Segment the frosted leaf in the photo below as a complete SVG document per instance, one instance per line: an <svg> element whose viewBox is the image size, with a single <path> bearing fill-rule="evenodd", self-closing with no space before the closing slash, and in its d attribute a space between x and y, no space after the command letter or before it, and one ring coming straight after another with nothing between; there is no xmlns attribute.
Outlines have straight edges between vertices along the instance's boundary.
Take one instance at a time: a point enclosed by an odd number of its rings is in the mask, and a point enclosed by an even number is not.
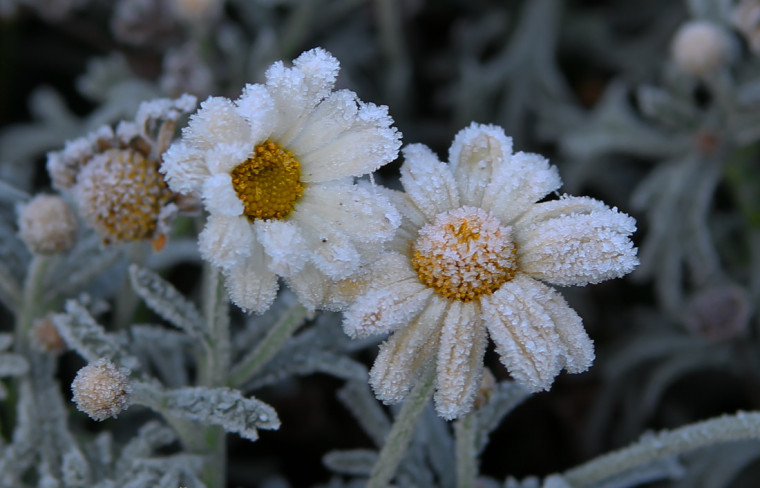
<svg viewBox="0 0 760 488"><path fill-rule="evenodd" d="M375 450L359 449L353 449L354 450L334 451L328 452L322 459L323 464L329 469L337 473L358 476L369 476L378 458L378 454Z"/></svg>
<svg viewBox="0 0 760 488"><path fill-rule="evenodd" d="M252 390L267 385L278 383L288 377L295 375L303 376L315 373L325 373L346 380L367 381L367 369L360 363L346 356L324 351L316 351L285 357L279 355L273 360L255 377L245 385L245 390Z"/></svg>
<svg viewBox="0 0 760 488"><path fill-rule="evenodd" d="M165 404L164 411L169 415L181 417L206 424L218 425L247 439L254 441L258 438L257 428L275 430L279 428L280 422L274 409L268 405L254 398L245 398L239 391L228 388L189 387L166 392L164 400Z"/></svg>
<svg viewBox="0 0 760 488"><path fill-rule="evenodd" d="M345 386L338 391L337 396L340 401L349 411L378 448L382 446L391 428L391 424L383 409L374 398L366 383L362 381L349 381Z"/></svg>
<svg viewBox="0 0 760 488"><path fill-rule="evenodd" d="M124 255L123 249L116 246L103 247L101 238L94 233L87 238L81 239L74 248L60 264L53 269L47 285L48 291L45 299L51 299L55 296L73 296L89 287L97 277L113 267Z"/></svg>
<svg viewBox="0 0 760 488"><path fill-rule="evenodd" d="M175 441L177 437L173 430L163 425L161 422L153 420L146 423L140 427L136 435L131 439L127 443L122 450L120 458L117 467L117 471L124 471L128 469L128 465L135 459L147 457L151 455L155 449L169 444Z"/></svg>
<svg viewBox="0 0 760 488"><path fill-rule="evenodd" d="M205 323L199 312L193 303L189 301L169 283L153 272L145 268L141 268L134 264L129 267L130 278L135 292L142 297L150 308L173 325L185 331L189 336L199 340L207 340L207 332Z"/></svg>
<svg viewBox="0 0 760 488"><path fill-rule="evenodd" d="M76 448L70 448L63 453L62 466L61 468L64 487L70 488L83 488L90 485L90 468L83 454Z"/></svg>
<svg viewBox="0 0 760 488"><path fill-rule="evenodd" d="M133 350L141 352L140 358L143 363L153 365L164 385L171 387L181 387L190 383L186 366L186 354L196 351L193 347L199 345L182 332L169 329L165 327L140 324L133 324L130 328L132 341L131 345Z"/></svg>
<svg viewBox="0 0 760 488"><path fill-rule="evenodd" d="M26 374L29 370L29 364L26 359L26 358L21 355L12 353L0 353L0 377L19 376Z"/></svg>
<svg viewBox="0 0 760 488"><path fill-rule="evenodd" d="M68 346L76 351L89 362L94 362L101 358L109 358L118 365L128 369L139 376L140 366L139 361L128 353L117 341L115 337L107 333L103 327L96 322L82 305L73 300L68 300L65 307L67 314L57 314L52 316L52 320Z"/></svg>

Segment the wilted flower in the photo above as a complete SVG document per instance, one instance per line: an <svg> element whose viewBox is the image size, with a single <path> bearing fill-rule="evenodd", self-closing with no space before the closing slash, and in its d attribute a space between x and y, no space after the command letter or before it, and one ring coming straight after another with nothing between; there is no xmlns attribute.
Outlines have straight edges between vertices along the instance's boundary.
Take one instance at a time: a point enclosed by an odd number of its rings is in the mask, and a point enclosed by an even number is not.
<svg viewBox="0 0 760 488"><path fill-rule="evenodd" d="M48 169L55 187L62 190L70 190L80 213L86 222L100 234L106 243L152 239L159 248L168 230L168 225L178 208L173 202L176 196L167 187L159 170L161 157L171 143L178 118L195 108L195 98L187 94L175 100L159 99L141 104L134 122L122 122L114 132L108 125L87 136L67 143L63 151L48 153Z"/></svg>
<svg viewBox="0 0 760 488"><path fill-rule="evenodd" d="M729 63L734 55L734 46L727 32L720 26L708 21L692 21L682 25L675 34L671 46L672 56L677 67L686 73L699 77L706 77L717 72L719 68Z"/></svg>
<svg viewBox="0 0 760 488"><path fill-rule="evenodd" d="M380 244L392 237L400 218L390 203L374 187L354 185L353 178L370 172L397 157L400 136L385 108L361 102L351 90L332 91L339 67L336 58L320 48L301 54L288 69L279 61L266 71L266 84L247 85L237 101L217 97L206 100L183 132L183 138L166 152L163 170L173 191L200 194L209 213L208 223L198 239L202 256L223 271L232 301L242 308L262 312L268 308L277 293L277 275L285 277L305 304L313 308L320 306L329 280L346 278L376 253Z"/></svg>
<svg viewBox="0 0 760 488"><path fill-rule="evenodd" d="M74 401L80 411L86 413L95 420L101 421L111 417L115 417L129 406L129 400L131 389L128 370L119 368L107 359L102 358L79 370L71 386Z"/></svg>
<svg viewBox="0 0 760 488"><path fill-rule="evenodd" d="M73 247L78 227L77 219L70 205L62 198L57 195L36 195L31 201L19 208L18 222L20 238L32 252L42 254L64 253Z"/></svg>
<svg viewBox="0 0 760 488"><path fill-rule="evenodd" d="M391 252L378 259L373 268L370 290L361 295L345 314L344 330L355 338L397 330L382 346L369 378L378 398L394 404L406 395L422 367L433 357L437 357L436 407L439 414L449 420L470 411L480 382L488 334L513 377L532 391L547 390L563 367L572 373L586 370L594 359L593 346L578 317L558 292L540 281L562 286L595 283L626 274L637 265L636 251L628 237L635 229L635 220L591 198L564 196L557 200L535 203L562 185L557 170L540 155L512 152L512 144L500 128L473 124L459 133L450 148L448 165L443 163L423 144L405 147L401 181L407 193L392 192L393 199L404 218Z"/></svg>

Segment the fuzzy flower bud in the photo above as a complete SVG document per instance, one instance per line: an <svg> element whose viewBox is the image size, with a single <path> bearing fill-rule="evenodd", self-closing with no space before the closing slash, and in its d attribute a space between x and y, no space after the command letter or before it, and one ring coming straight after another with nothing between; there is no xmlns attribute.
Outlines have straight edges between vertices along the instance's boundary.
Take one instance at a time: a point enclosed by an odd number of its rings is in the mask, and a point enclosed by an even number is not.
<svg viewBox="0 0 760 488"><path fill-rule="evenodd" d="M20 238L32 252L43 254L50 254L66 252L73 246L77 229L77 220L73 211L66 201L55 195L38 195L27 204L20 208L18 222Z"/></svg>
<svg viewBox="0 0 760 488"><path fill-rule="evenodd" d="M73 400L79 410L86 413L95 420L100 421L110 417L115 417L129 406L129 399L132 389L128 378L129 370L119 368L107 359L102 358L94 363L89 364L80 370L72 383Z"/></svg>
<svg viewBox="0 0 760 488"><path fill-rule="evenodd" d="M692 21L682 25L675 34L671 46L671 54L678 68L684 72L697 77L706 77L714 73L732 60L734 53L734 46L726 31L718 25L707 21Z"/></svg>
<svg viewBox="0 0 760 488"><path fill-rule="evenodd" d="M55 354L62 353L66 348L66 344L49 315L41 319L35 321L31 330L31 342L34 348L40 351Z"/></svg>

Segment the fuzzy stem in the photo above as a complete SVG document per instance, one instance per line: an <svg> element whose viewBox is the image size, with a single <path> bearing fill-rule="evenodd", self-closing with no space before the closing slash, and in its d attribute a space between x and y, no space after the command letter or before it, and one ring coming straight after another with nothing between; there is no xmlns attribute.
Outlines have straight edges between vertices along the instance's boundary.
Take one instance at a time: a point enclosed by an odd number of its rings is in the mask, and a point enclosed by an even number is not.
<svg viewBox="0 0 760 488"><path fill-rule="evenodd" d="M308 312L306 308L296 302L268 332L261 342L234 368L227 382L231 387L239 388L276 354L301 325L305 322Z"/></svg>
<svg viewBox="0 0 760 488"><path fill-rule="evenodd" d="M116 330L126 330L132 322L136 308L140 302L139 297L132 287L128 273L125 277L116 299L114 315L114 323ZM130 264L134 263L140 266L144 266L149 253L146 242L137 241L129 243L127 253L127 259Z"/></svg>
<svg viewBox="0 0 760 488"><path fill-rule="evenodd" d="M399 464L407 448L420 416L433 392L435 381L436 368L432 365L428 365L422 376L407 397L391 429L381 450L377 461L374 466L366 488L386 488L396 472Z"/></svg>
<svg viewBox="0 0 760 488"><path fill-rule="evenodd" d="M474 486L478 471L477 452L475 445L477 418L474 411L470 413L459 419L454 423L454 427L456 443L456 484L457 488L469 488Z"/></svg>
<svg viewBox="0 0 760 488"><path fill-rule="evenodd" d="M655 435L649 436L630 446L599 457L566 472L563 477L573 487L580 487L598 483L615 475L655 461L690 451L702 447L725 442L760 438L760 412L740 412L734 415L720 417L689 425L670 431L663 431Z"/></svg>
<svg viewBox="0 0 760 488"><path fill-rule="evenodd" d="M24 347L23 345L27 343L29 331L33 324L34 319L45 313L45 304L40 302L43 291L43 284L51 258L47 256L39 255L34 255L28 269L23 289L22 303L17 316L15 332L16 347L20 352Z"/></svg>

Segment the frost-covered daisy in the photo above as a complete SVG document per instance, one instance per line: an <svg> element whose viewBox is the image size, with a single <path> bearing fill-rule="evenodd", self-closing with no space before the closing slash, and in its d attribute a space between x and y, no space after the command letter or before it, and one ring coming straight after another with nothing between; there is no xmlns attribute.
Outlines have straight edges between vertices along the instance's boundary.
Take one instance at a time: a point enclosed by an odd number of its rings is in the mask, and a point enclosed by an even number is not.
<svg viewBox="0 0 760 488"><path fill-rule="evenodd" d="M332 91L339 67L338 62L330 53L318 48L301 54L289 69L279 61L266 70L266 84L247 85L237 101L217 97L207 99L185 128L182 139L168 150L162 167L170 187L180 193L199 193L210 216L198 239L202 257L223 271L231 300L243 309L264 312L272 302L277 292L277 276L285 277L307 307L322 307L329 281L349 277L378 252L382 243L391 238L401 219L388 200L375 187L355 185L354 178L371 172L397 157L401 139L385 107L362 102L349 90Z"/></svg>
<svg viewBox="0 0 760 488"><path fill-rule="evenodd" d="M389 404L402 400L426 364L433 360L437 369L435 401L439 415L451 420L469 411L480 382L488 335L492 339L503 363L515 379L533 391L548 389L560 371L583 372L594 361L593 345L576 314L557 291L546 285L583 285L625 275L637 265L636 250L628 237L635 229L634 219L591 198L564 196L559 199L536 203L562 185L556 168L538 154L512 153L512 142L499 127L474 124L458 133L449 151L449 164L442 163L424 144L405 147L401 181L407 193L390 192L404 219L389 252L376 261L371 272L373 286L356 300L346 312L343 327L350 336L359 337L396 331L381 347L369 378L377 397Z"/></svg>

